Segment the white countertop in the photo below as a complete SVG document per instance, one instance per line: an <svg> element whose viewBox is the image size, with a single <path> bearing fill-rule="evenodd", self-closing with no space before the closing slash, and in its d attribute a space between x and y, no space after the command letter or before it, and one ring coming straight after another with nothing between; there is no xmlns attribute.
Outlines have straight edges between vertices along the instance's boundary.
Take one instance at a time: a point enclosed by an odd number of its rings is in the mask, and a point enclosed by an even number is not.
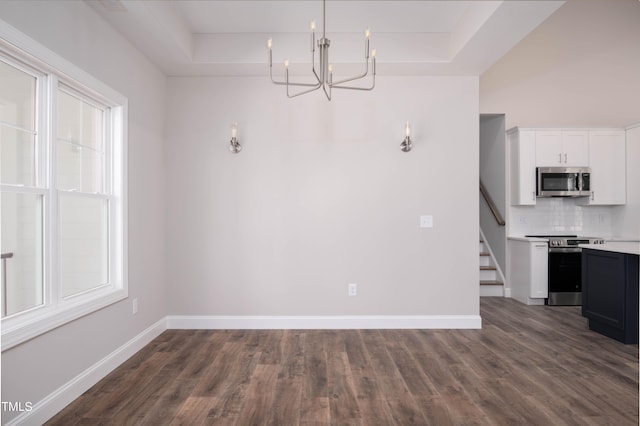
<svg viewBox="0 0 640 426"><path fill-rule="evenodd" d="M608 242L604 244L582 244L578 246L583 248L599 250L604 251L616 252L620 253L640 255L640 243L636 242Z"/></svg>
<svg viewBox="0 0 640 426"><path fill-rule="evenodd" d="M509 236L508 239L511 240L529 242L547 242L550 240L547 238L534 237L514 236Z"/></svg>

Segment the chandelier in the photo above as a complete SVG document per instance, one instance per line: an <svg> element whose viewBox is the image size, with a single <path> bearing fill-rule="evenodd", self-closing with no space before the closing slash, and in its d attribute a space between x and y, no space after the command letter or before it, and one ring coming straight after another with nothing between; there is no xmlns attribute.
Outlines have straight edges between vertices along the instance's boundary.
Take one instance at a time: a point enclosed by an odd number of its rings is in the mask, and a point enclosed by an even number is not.
<svg viewBox="0 0 640 426"><path fill-rule="evenodd" d="M364 73L356 76L337 81L333 81L333 67L329 62L329 52L330 40L326 38L325 29L326 21L325 17L326 13L326 0L323 0L323 13L322 36L317 42L318 54L318 58L316 61L316 46L315 21L310 22L311 40L311 63L312 67L311 71L315 82L311 83L295 82L290 80L289 75L289 62L286 58L284 62L285 74L285 81L278 81L273 78L272 67L272 47L273 43L271 38L267 42L268 54L269 72L272 83L285 86L287 96L291 98L315 91L322 88L328 100L331 100L332 89L339 89L360 90L369 91L373 89L375 85L376 63L376 49L369 50L370 32L368 28L365 32L365 66ZM371 74L371 83L369 87L356 87L344 84L349 83L369 76ZM299 91L292 93L289 87L297 87ZM315 67L318 62L318 68Z"/></svg>

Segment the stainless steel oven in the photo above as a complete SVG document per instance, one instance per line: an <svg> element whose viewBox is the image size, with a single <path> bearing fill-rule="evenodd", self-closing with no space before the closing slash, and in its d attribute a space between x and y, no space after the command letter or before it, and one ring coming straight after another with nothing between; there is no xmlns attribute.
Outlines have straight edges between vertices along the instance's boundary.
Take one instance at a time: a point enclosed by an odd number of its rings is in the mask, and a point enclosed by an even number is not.
<svg viewBox="0 0 640 426"><path fill-rule="evenodd" d="M547 305L582 305L581 273L581 251L580 244L601 244L605 242L602 238L586 237L579 237L574 235L554 236L538 236L535 237L549 238L548 273L548 294Z"/></svg>
<svg viewBox="0 0 640 426"><path fill-rule="evenodd" d="M548 305L582 305L581 279L581 248L577 247L549 247L548 276Z"/></svg>

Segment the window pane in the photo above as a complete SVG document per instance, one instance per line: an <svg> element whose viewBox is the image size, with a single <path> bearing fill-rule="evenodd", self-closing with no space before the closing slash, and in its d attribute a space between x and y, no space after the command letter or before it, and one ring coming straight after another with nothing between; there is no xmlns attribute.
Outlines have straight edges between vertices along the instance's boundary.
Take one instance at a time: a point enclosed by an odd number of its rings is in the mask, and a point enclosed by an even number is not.
<svg viewBox="0 0 640 426"><path fill-rule="evenodd" d="M34 175L35 167L35 135L31 133L16 129L0 125L0 179L3 184L20 184L28 186L33 186L35 181Z"/></svg>
<svg viewBox="0 0 640 426"><path fill-rule="evenodd" d="M0 121L7 123L13 126L32 131L35 131L35 110L36 88L36 78L4 62L0 61Z"/></svg>
<svg viewBox="0 0 640 426"><path fill-rule="evenodd" d="M43 301L43 261L42 196L35 194L23 194L2 192L0 201L1 223L1 242L2 262L3 299L2 316L11 315L41 305Z"/></svg>
<svg viewBox="0 0 640 426"><path fill-rule="evenodd" d="M103 154L90 148L77 144L59 140L57 152L57 161L58 171L57 175L58 181L57 185L59 189L70 190L76 190L84 192L103 192Z"/></svg>
<svg viewBox="0 0 640 426"><path fill-rule="evenodd" d="M60 273L62 296L66 297L101 286L108 283L108 227L107 223L108 213L108 201L100 198L87 197L71 194L61 194L59 200L59 219Z"/></svg>
<svg viewBox="0 0 640 426"><path fill-rule="evenodd" d="M57 130L58 138L73 144L81 145L99 151L103 151L103 110L94 106L79 98L71 95L59 89L58 94L58 126Z"/></svg>
<svg viewBox="0 0 640 426"><path fill-rule="evenodd" d="M103 150L104 143L103 124L103 110L96 107L79 98L60 90L58 90L58 144L57 167L58 189L75 190L86 192L103 192L104 157Z"/></svg>

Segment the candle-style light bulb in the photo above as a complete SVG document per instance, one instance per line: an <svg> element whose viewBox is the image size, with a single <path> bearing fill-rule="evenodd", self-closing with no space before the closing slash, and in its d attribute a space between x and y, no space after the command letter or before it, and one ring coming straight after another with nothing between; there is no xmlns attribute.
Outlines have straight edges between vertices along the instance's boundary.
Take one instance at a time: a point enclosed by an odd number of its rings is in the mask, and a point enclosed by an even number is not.
<svg viewBox="0 0 640 426"><path fill-rule="evenodd" d="M375 58L377 53L377 52L375 48L371 50L371 57Z"/></svg>
<svg viewBox="0 0 640 426"><path fill-rule="evenodd" d="M333 73L333 66L331 63L328 67L328 69L329 73Z"/></svg>
<svg viewBox="0 0 640 426"><path fill-rule="evenodd" d="M272 48L272 38L269 38L267 41L267 47L270 51Z"/></svg>
<svg viewBox="0 0 640 426"><path fill-rule="evenodd" d="M316 27L316 23L313 19L310 23L310 29L312 32L315 31Z"/></svg>
<svg viewBox="0 0 640 426"><path fill-rule="evenodd" d="M368 27L365 31L365 36L368 40L370 37L371 33L369 28Z"/></svg>
<svg viewBox="0 0 640 426"><path fill-rule="evenodd" d="M289 67L289 61L290 60L286 59L284 61L284 67L287 68Z"/></svg>
<svg viewBox="0 0 640 426"><path fill-rule="evenodd" d="M237 127L237 123L233 123L231 126L231 135L232 139L236 138L237 136L237 132L238 128Z"/></svg>
<svg viewBox="0 0 640 426"><path fill-rule="evenodd" d="M410 128L410 124L407 120L405 127L405 133L406 137L410 137L411 130Z"/></svg>

